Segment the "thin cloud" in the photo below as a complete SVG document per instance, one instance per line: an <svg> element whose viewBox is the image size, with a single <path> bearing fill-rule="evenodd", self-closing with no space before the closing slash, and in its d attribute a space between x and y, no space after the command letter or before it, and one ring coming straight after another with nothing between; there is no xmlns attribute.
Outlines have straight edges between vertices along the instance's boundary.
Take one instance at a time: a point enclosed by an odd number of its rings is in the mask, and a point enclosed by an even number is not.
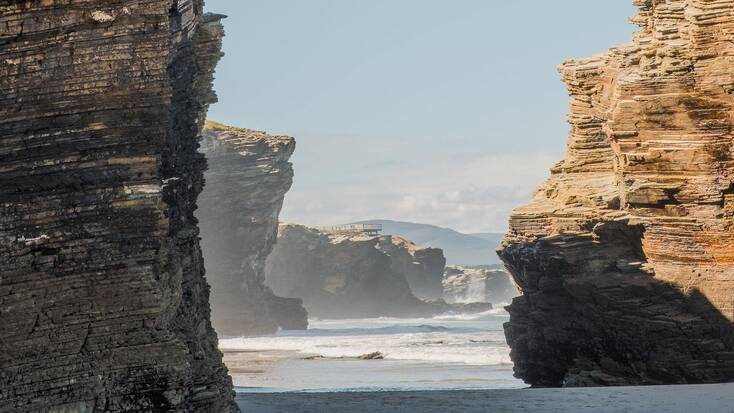
<svg viewBox="0 0 734 413"><path fill-rule="evenodd" d="M465 232L500 232L505 230L510 212L513 208L529 201L533 191L549 174L549 168L561 158L560 154L538 153L514 153L510 154L454 157L450 159L426 159L414 158L400 163L388 158L380 163L381 167L361 169L359 165L352 165L362 173L348 172L355 179L353 183L342 180L327 186L298 184L298 164L296 164L296 184L287 196L282 216L284 220L312 225L326 225L368 219L381 218L426 223L452 228Z"/></svg>

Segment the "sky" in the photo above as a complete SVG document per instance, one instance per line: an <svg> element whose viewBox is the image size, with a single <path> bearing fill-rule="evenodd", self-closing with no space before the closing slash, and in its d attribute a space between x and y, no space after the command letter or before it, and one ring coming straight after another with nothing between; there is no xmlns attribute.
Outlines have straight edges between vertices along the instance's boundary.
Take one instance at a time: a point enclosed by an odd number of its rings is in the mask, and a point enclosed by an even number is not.
<svg viewBox="0 0 734 413"><path fill-rule="evenodd" d="M225 14L224 57L217 67L215 88L220 100L210 108L209 118L232 125L292 136L297 139L294 186L285 198L281 220L309 225L328 225L371 219L391 219L432 224L468 232L504 232L511 209L529 201L534 188L549 175L549 168L564 157L567 133L568 96L555 67L564 60L591 56L630 40L635 27L627 22L635 10L630 1L608 0L266 0L206 0L207 11Z"/></svg>

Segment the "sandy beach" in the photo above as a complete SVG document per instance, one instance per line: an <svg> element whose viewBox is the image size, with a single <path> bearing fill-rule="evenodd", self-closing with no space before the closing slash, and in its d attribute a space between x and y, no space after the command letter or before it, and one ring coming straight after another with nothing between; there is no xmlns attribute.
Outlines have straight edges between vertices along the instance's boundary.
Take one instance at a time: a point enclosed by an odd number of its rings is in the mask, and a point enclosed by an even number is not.
<svg viewBox="0 0 734 413"><path fill-rule="evenodd" d="M638 412L695 413L734 413L734 384L672 386L530 389L520 380L514 378L507 345L503 338L501 327L508 315L500 310L486 314L418 319L312 320L312 329L301 332L283 331L274 336L249 338L225 338L219 343L237 391L237 401L243 412L324 413L394 412L403 413L489 412L553 412L634 413ZM356 356L373 351L384 353L385 359L361 360ZM453 358L457 355L470 362L460 363Z"/></svg>
<svg viewBox="0 0 734 413"><path fill-rule="evenodd" d="M237 402L244 413L323 413L327 412L350 413L368 412L373 413L402 412L419 413L472 412L545 412L646 413L650 412L687 413L703 412L712 413L734 413L734 384L709 385L597 388L557 389L488 390L401 392L259 393L238 392Z"/></svg>
<svg viewBox="0 0 734 413"><path fill-rule="evenodd" d="M384 318L351 320L312 320L308 331L283 331L273 336L245 338L223 338L219 343L235 386L250 388L249 392L277 392L300 391L322 392L357 391L397 391L515 389L526 387L523 382L514 378L508 348L503 335L502 324L508 317L503 310L493 310L486 313L411 319ZM378 351L384 359L362 360L360 356Z"/></svg>

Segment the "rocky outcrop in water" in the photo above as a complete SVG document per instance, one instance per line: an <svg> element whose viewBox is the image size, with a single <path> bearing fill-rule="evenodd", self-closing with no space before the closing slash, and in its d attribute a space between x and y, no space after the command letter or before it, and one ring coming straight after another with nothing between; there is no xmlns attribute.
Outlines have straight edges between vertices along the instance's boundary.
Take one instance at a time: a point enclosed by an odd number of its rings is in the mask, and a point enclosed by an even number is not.
<svg viewBox="0 0 734 413"><path fill-rule="evenodd" d="M411 290L404 273L395 270L402 266L394 264L391 256L381 250L380 243L389 242L390 237L359 235L332 235L301 225L280 225L277 243L267 262L266 281L276 294L287 297L301 297L310 315L322 318L354 318L387 316L400 317L432 315L450 309L443 302L429 303L416 298Z"/></svg>
<svg viewBox="0 0 734 413"><path fill-rule="evenodd" d="M300 299L277 297L264 283L265 260L272 250L277 238L278 218L285 194L291 187L293 176L292 164L288 161L295 149L295 139L284 136L271 136L259 131L235 128L207 121L200 150L207 155L208 165L205 175L206 185L199 201L200 207L196 214L200 223L207 278L211 285L212 321L220 335L250 336L276 333L278 329L306 329L307 315Z"/></svg>
<svg viewBox="0 0 734 413"><path fill-rule="evenodd" d="M443 275L446 264L446 259L441 249L419 246L404 238L390 235L386 235L378 238L377 248L381 251L390 256L393 271L404 275L413 294L421 300L440 300L443 296L443 287L442 283Z"/></svg>
<svg viewBox="0 0 734 413"><path fill-rule="evenodd" d="M93 1L68 3L43 1L3 1L0 12L0 245L0 412L237 412L233 401L232 384L217 348L217 336L209 321L208 291L193 210L203 185L204 156L197 152L197 138L209 103L215 99L211 89L214 67L221 55L221 16L203 15L201 1Z"/></svg>
<svg viewBox="0 0 734 413"><path fill-rule="evenodd" d="M557 386L720 382L734 380L734 190L731 113L734 106L734 47L734 1L635 0L640 12L631 20L641 27L632 42L590 59L565 62L560 69L571 96L570 131L567 158L553 168L551 178L538 189L531 204L513 211L510 229L499 253L525 294L508 308L512 318L505 328L517 376L536 386Z"/></svg>
<svg viewBox="0 0 734 413"><path fill-rule="evenodd" d="M509 276L505 271L496 268L478 267L448 266L445 271L443 282L443 298L448 303L465 303L488 302L495 304L510 302L518 293Z"/></svg>

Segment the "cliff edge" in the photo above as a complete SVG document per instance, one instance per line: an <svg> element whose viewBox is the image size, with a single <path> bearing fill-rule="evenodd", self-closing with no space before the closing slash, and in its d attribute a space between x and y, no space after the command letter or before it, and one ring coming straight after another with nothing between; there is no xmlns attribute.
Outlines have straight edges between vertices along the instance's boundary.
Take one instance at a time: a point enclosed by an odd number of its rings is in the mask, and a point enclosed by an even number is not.
<svg viewBox="0 0 734 413"><path fill-rule="evenodd" d="M196 215L200 222L207 277L212 287L212 322L221 335L246 336L272 334L280 328L291 330L307 328L307 315L300 299L277 297L265 284L265 262L277 239L278 219L285 195L292 185L293 168L289 160L295 149L295 139L285 136L272 136L262 132L231 127L207 121L200 150L206 155L209 166L205 174L206 185L199 202L200 207Z"/></svg>
<svg viewBox="0 0 734 413"><path fill-rule="evenodd" d="M505 328L517 376L536 386L569 386L722 382L734 379L734 227L734 158L732 150L732 118L734 82L734 1L710 1L634 0L640 11L630 20L641 27L632 42L592 58L565 62L559 67L571 97L570 130L567 158L552 168L551 176L536 192L531 203L515 210L499 254L524 294L507 307L512 318Z"/></svg>
<svg viewBox="0 0 734 413"><path fill-rule="evenodd" d="M204 14L202 0L69 2L3 1L0 13L0 227L0 412L27 412L237 412L231 382L217 347L217 336L209 321L208 289L193 211L203 184L204 157L197 152L199 132L209 104L216 98L211 90L214 66L221 56L222 16Z"/></svg>

